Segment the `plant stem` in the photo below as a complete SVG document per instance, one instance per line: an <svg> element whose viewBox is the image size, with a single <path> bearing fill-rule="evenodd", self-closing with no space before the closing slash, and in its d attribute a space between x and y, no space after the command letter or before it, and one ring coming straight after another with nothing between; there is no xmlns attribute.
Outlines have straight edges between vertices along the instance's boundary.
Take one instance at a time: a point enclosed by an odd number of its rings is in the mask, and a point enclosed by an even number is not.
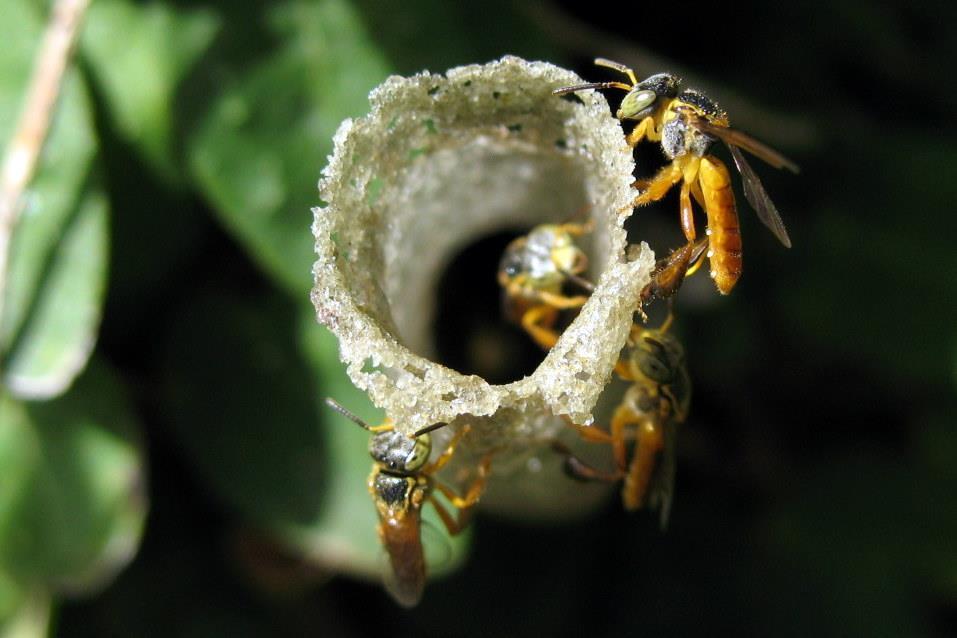
<svg viewBox="0 0 957 638"><path fill-rule="evenodd" d="M36 59L20 118L5 154L0 173L0 320L2 320L11 240L22 206L22 195L34 174L60 91L64 74L89 0L57 0L53 7Z"/></svg>

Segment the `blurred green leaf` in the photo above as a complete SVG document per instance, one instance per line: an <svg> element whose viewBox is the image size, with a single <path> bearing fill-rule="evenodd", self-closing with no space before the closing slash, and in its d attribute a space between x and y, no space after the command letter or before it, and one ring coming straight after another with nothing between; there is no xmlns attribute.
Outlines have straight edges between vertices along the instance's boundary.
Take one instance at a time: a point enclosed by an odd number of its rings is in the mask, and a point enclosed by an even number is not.
<svg viewBox="0 0 957 638"><path fill-rule="evenodd" d="M251 61L226 61L223 66L215 66L219 81L211 85L220 92L205 98L210 105L190 141L190 167L198 183L227 227L248 247L255 259L286 288L303 300L311 281L311 265L314 260L310 208L318 203L316 184L327 156L331 151L333 134L344 117L363 115L368 109L367 93L387 75L387 66L349 4L343 0L310 1L294 0L270 6L263 17L270 33L280 43L277 48ZM232 35L227 28L224 39Z"/></svg>
<svg viewBox="0 0 957 638"><path fill-rule="evenodd" d="M133 144L165 179L178 181L182 178L182 168L176 158L174 109L177 90L181 81L209 46L219 27L219 21L213 12L205 8L181 9L159 2L145 4L119 0L98 0L91 4L81 38L81 49L103 94L116 127L129 143Z"/></svg>
<svg viewBox="0 0 957 638"><path fill-rule="evenodd" d="M0 395L0 461L4 470L4 481L0 482L0 570L27 588L50 586L66 592L85 592L102 584L131 559L140 539L146 510L142 443L138 425L114 377L95 361L63 397L40 403L19 402L7 394Z"/></svg>
<svg viewBox="0 0 957 638"><path fill-rule="evenodd" d="M170 427L201 474L220 497L256 523L265 527L297 523L308 524L320 508L324 481L322 441L317 422L309 370L298 356L292 334L292 316L289 305L278 296L250 301L220 293L205 294L186 306L187 310L172 320L166 369Z"/></svg>
<svg viewBox="0 0 957 638"><path fill-rule="evenodd" d="M51 612L51 600L48 592L43 589L38 589L30 594L17 597L18 605L14 608L7 608L3 605L7 602L4 598L6 591L0 591L0 638L42 638L48 635ZM5 585L2 574L0 574L0 590L4 589Z"/></svg>
<svg viewBox="0 0 957 638"><path fill-rule="evenodd" d="M55 396L64 390L85 365L95 342L106 287L108 239L108 211L106 197L96 185L90 185L77 204L72 219L64 220L64 227L56 231L59 241L46 264L42 279L38 283L26 320L9 349L4 370L4 382L13 393L26 398ZM29 235L17 239L29 239Z"/></svg>
<svg viewBox="0 0 957 638"><path fill-rule="evenodd" d="M536 18L537 12L549 10L530 3L519 3L508 0L487 0L481 3L459 3L430 0L354 0L377 44L385 53L397 72L410 75L424 69L440 73L454 66L483 63L511 54L530 60L555 60L562 52Z"/></svg>
<svg viewBox="0 0 957 638"><path fill-rule="evenodd" d="M12 390L25 397L53 396L63 391L85 364L95 337L104 291L106 248L106 202L88 182L96 145L92 128L89 99L78 74L68 71L34 179L24 195L24 207L12 239L3 315L0 319L0 353L11 359L4 371L5 381ZM5 5L6 13L0 23L0 40L6 44L0 50L0 140L5 148L17 122L40 36L41 20L33 9L35 3L13 0Z"/></svg>

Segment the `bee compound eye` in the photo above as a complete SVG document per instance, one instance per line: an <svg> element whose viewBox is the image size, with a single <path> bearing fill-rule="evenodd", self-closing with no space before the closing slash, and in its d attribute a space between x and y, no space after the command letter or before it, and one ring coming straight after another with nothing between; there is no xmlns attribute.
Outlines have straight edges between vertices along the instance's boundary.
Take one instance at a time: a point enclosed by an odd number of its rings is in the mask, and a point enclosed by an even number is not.
<svg viewBox="0 0 957 638"><path fill-rule="evenodd" d="M638 117L641 112L654 104L658 97L655 91L648 89L640 89L629 92L622 101L618 114L618 119L629 119Z"/></svg>
<svg viewBox="0 0 957 638"><path fill-rule="evenodd" d="M416 438L414 444L405 461L405 469L408 471L414 471L419 469L426 464L431 452L431 437L427 434L423 434Z"/></svg>

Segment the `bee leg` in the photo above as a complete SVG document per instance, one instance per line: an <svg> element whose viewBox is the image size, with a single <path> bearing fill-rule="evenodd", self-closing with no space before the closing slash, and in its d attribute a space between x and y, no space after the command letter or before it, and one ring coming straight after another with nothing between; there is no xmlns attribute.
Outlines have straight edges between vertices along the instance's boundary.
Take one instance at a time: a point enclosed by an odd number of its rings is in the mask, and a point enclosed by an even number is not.
<svg viewBox="0 0 957 638"><path fill-rule="evenodd" d="M465 435L469 432L470 428L468 425L464 425L454 434L443 452L431 463L422 468L421 473L427 476L434 474L443 468L449 461L452 457L458 444Z"/></svg>
<svg viewBox="0 0 957 638"><path fill-rule="evenodd" d="M618 376L622 379L626 381L632 381L633 379L628 367L625 362L620 359L615 365L614 370Z"/></svg>
<svg viewBox="0 0 957 638"><path fill-rule="evenodd" d="M594 425L589 426L573 423L569 425L576 430L583 441L595 443L612 444L612 438L610 434L604 430Z"/></svg>
<svg viewBox="0 0 957 638"><path fill-rule="evenodd" d="M687 180L683 182L680 192L680 221L682 230L689 243L693 243L696 238L696 233L694 221L692 204L690 194L690 185Z"/></svg>
<svg viewBox="0 0 957 638"><path fill-rule="evenodd" d="M557 309L546 305L538 305L526 311L521 320L521 325L537 344L546 350L550 350L558 340L559 334L551 328L557 318Z"/></svg>
<svg viewBox="0 0 957 638"><path fill-rule="evenodd" d="M458 515L454 518L450 515L447 509L433 497L429 498L450 534L455 535L459 533L467 526L471 519L472 512L485 489L491 464L492 454L487 454L479 464L476 478L466 491L465 496L459 496L452 489L438 481L434 481L434 485L449 501L452 505L458 509Z"/></svg>
<svg viewBox="0 0 957 638"><path fill-rule="evenodd" d="M588 296L579 295L570 297L545 291L538 291L535 297L552 308L561 310L572 309L581 307L588 300Z"/></svg>
<svg viewBox="0 0 957 638"><path fill-rule="evenodd" d="M658 329L659 332L663 333L667 332L670 328L674 320L674 308L673 297L668 299L668 314L665 320Z"/></svg>
<svg viewBox="0 0 957 638"><path fill-rule="evenodd" d="M618 472L610 473L599 470L575 456L571 449L558 440L551 442L552 449L559 454L565 457L563 468L566 475L573 479L584 482L616 482L622 478L622 473Z"/></svg>
<svg viewBox="0 0 957 638"><path fill-rule="evenodd" d="M650 117L645 117L626 137L626 142L630 147L634 147L645 138L651 141L659 141L661 137L656 128L654 118Z"/></svg>
<svg viewBox="0 0 957 638"><path fill-rule="evenodd" d="M610 433L612 450L616 465L620 470L624 471L628 467L626 446L628 427L641 422L633 410L625 405L621 405L615 411L610 426Z"/></svg>
<svg viewBox="0 0 957 638"><path fill-rule="evenodd" d="M691 276L697 272L700 268L704 262L704 258L707 252L702 252L697 258L693 264L689 267L685 274L685 277Z"/></svg>
<svg viewBox="0 0 957 638"><path fill-rule="evenodd" d="M452 516L444 506L434 497L430 496L427 500L432 504L447 530L450 535L456 535L460 533L467 524L467 520L462 522L463 515L461 511L459 513L459 520ZM470 519L470 515L465 517Z"/></svg>
<svg viewBox="0 0 957 638"><path fill-rule="evenodd" d="M625 477L622 493L623 503L626 510L633 510L641 508L644 504L656 462L657 456L664 447L664 437L661 425L653 420L647 419L641 421L637 433L636 450Z"/></svg>
<svg viewBox="0 0 957 638"><path fill-rule="evenodd" d="M587 234L593 231L594 227L594 220L589 220L583 223L571 222L564 223L559 226L559 230L561 231L577 237Z"/></svg>
<svg viewBox="0 0 957 638"><path fill-rule="evenodd" d="M632 207L641 206L662 199L670 190L675 184L682 180L683 176L683 172L682 168L678 162L673 162L669 165L664 167L651 179L643 183L645 187L632 203Z"/></svg>

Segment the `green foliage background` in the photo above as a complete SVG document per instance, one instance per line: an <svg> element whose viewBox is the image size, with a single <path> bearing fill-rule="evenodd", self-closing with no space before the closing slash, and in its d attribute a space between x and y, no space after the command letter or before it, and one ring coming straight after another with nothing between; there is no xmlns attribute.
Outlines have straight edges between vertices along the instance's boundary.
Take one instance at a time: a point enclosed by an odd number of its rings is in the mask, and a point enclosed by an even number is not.
<svg viewBox="0 0 957 638"><path fill-rule="evenodd" d="M944 61L957 59L951 4L738 3L734 15L714 16L675 4L643 9L571 9L572 3L304 0L273 2L93 0L46 149L16 236L0 336L4 365L0 397L0 636L578 635L646 635L946 636L957 628L957 277L953 239L957 234L957 90L940 76ZM625 515L616 502L580 522L543 526L479 515L470 538L456 540L442 580L413 612L398 610L374 583L380 559L365 482L369 467L364 434L321 407L328 394L373 422L380 417L339 369L334 339L314 322L309 296L315 186L340 120L366 113L368 91L390 75L487 61L508 53L559 63L599 80L590 59L601 54L636 66L664 59L727 106L735 123L793 155L804 171L796 178L758 167L789 226L796 247L787 253L744 211L747 267L735 294L725 299L690 281L678 327L687 346L695 388L692 416L682 434L677 499L670 529L662 535L652 515ZM0 29L0 142L11 135L48 7L38 0L6 0ZM678 243L671 199L636 218L633 232L664 250Z"/></svg>

